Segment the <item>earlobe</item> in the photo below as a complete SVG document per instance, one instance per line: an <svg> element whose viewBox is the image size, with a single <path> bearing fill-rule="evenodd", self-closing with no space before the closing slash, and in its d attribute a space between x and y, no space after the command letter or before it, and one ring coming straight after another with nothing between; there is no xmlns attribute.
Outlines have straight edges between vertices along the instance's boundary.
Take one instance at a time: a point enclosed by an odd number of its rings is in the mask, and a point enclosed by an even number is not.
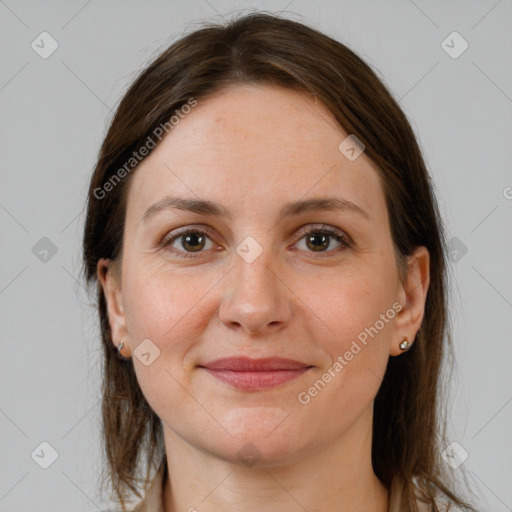
<svg viewBox="0 0 512 512"><path fill-rule="evenodd" d="M397 315L395 320L394 329L394 335L390 347L390 355L397 356L410 349L414 343L414 339L421 326L423 320L428 289L430 282L430 256L428 251L424 245L416 248L412 255L408 259L408 263L407 274L404 282L400 285L398 297L403 307Z"/></svg>
<svg viewBox="0 0 512 512"><path fill-rule="evenodd" d="M124 345L123 354L129 351L127 336L128 334L126 326L126 318L122 302L122 293L117 269L113 269L113 261L103 258L98 261L97 268L97 278L101 285L105 298L107 306L107 310L111 332L112 342L118 347L122 341Z"/></svg>

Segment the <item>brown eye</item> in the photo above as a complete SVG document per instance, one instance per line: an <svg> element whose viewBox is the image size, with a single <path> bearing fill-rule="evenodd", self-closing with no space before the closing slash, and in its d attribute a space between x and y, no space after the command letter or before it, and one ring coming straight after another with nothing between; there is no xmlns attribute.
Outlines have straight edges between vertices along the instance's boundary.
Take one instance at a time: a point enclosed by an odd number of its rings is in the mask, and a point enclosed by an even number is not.
<svg viewBox="0 0 512 512"><path fill-rule="evenodd" d="M344 233L337 229L329 226L324 226L322 227L309 227L302 232L303 237L301 238L305 239L306 250L310 252L322 253L327 252L335 252L335 249L350 247L347 236ZM329 250L333 244L332 239L339 245L333 249Z"/></svg>
<svg viewBox="0 0 512 512"><path fill-rule="evenodd" d="M180 236L182 246L185 250L189 250L193 252L197 252L204 248L205 242L205 237L201 234L195 232L190 233L186 234Z"/></svg>
<svg viewBox="0 0 512 512"><path fill-rule="evenodd" d="M323 233L313 233L306 236L306 243L309 248L315 251L320 250L327 249L331 243L329 238L330 236Z"/></svg>
<svg viewBox="0 0 512 512"><path fill-rule="evenodd" d="M207 245L207 241L211 241L210 237L206 235L206 233L202 231L189 229L180 233L173 234L164 240L161 245L172 252L179 253L180 256L185 257L195 257L194 253L199 253L204 252L205 246ZM207 249L212 247L206 247Z"/></svg>

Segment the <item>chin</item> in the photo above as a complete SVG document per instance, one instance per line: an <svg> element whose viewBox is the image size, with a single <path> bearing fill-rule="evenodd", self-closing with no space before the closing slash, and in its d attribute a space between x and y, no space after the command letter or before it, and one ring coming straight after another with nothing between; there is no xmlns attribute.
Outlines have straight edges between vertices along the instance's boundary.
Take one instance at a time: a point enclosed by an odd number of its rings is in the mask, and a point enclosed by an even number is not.
<svg viewBox="0 0 512 512"><path fill-rule="evenodd" d="M256 464L260 467L268 467L290 463L297 459L303 451L307 449L307 438L308 426L297 424L293 419L293 414L279 407L253 407L249 408L239 408L219 417L219 421L230 435L225 435L217 439L209 439L209 451L216 456L232 463L245 465L252 468Z"/></svg>
<svg viewBox="0 0 512 512"><path fill-rule="evenodd" d="M245 438L241 437L231 439L227 446L221 445L212 446L208 451L214 456L232 464L253 468L257 467L261 468L265 467L269 468L291 464L301 457L299 448L284 438L277 438L270 442L266 436L258 437L254 436Z"/></svg>

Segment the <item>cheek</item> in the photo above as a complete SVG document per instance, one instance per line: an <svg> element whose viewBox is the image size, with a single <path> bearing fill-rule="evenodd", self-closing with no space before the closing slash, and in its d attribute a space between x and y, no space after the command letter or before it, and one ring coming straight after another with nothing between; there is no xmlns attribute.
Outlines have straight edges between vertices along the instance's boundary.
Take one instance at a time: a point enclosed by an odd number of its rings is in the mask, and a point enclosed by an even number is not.
<svg viewBox="0 0 512 512"><path fill-rule="evenodd" d="M203 338L206 299L208 290L214 285L206 275L193 279L189 276L172 273L160 267L149 271L132 272L123 284L127 304L126 311L130 336L135 353L133 359L137 380L146 399L160 418L172 419L178 406L183 413L195 414L195 404L186 390L192 389L189 377L191 356ZM147 367L137 356L137 347L148 338L157 348L158 355Z"/></svg>
<svg viewBox="0 0 512 512"><path fill-rule="evenodd" d="M321 340L323 348L331 356L332 360L350 350L354 342L358 343L361 347L358 359L370 357L372 351L380 352L386 340L396 313L392 306L395 300L396 283L393 270L383 274L381 266L368 266L360 269L353 268L331 275L329 279L315 281L303 280L296 283L302 283L296 294L302 297L308 297L305 301L311 318L315 316L321 321L322 335ZM377 343L370 344L370 340L376 340ZM357 346L352 350L357 353Z"/></svg>
<svg viewBox="0 0 512 512"><path fill-rule="evenodd" d="M325 435L335 437L342 431L346 430L370 407L380 386L387 366L392 327L396 312L392 306L394 302L393 282L380 279L377 275L370 273L364 275L355 273L350 276L347 274L337 280L332 280L329 290L322 295L312 296L308 303L326 327L322 332L326 334L312 338L325 355L324 364L320 366L302 388L299 400L304 408L303 414L309 417L330 418L322 427Z"/></svg>
<svg viewBox="0 0 512 512"><path fill-rule="evenodd" d="M201 303L211 285L206 275L200 279L184 274L171 273L163 268L159 268L144 272L131 273L124 288L124 292L127 298L127 319L129 330L134 339L135 346L142 338L149 338L161 345L166 339L176 339L189 329L196 330L198 314L201 308Z"/></svg>

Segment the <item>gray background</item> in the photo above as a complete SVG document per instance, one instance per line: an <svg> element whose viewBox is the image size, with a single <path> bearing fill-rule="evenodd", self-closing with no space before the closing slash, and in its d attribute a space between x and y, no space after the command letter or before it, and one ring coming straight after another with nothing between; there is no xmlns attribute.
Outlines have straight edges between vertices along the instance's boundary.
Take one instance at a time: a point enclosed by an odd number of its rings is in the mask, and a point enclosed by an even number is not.
<svg viewBox="0 0 512 512"><path fill-rule="evenodd" d="M512 208L511 137L512 91L512 0L436 2L404 0L389 2L272 0L245 2L190 0L186 2L56 1L45 2L0 0L0 30L2 61L0 70L1 154L0 220L2 249L0 273L1 348L0 369L0 511L92 511L104 507L97 493L101 454L99 442L99 374L101 354L94 308L78 279L86 187L111 113L127 86L149 60L197 22L251 7L285 12L319 28L350 46L379 72L411 120L422 146L433 178L452 247L452 316L457 362L452 382L451 441L457 441L470 456L455 472L467 469L470 485L481 498L481 510L512 511L512 350L510 321L512 314L511 230ZM447 54L441 43L456 30L470 46L457 59ZM46 30L58 43L58 49L45 60L30 46ZM50 455L38 446L46 440L59 454L49 469L42 469L30 456L35 449L41 460ZM446 42L456 54L462 48L460 39Z"/></svg>

